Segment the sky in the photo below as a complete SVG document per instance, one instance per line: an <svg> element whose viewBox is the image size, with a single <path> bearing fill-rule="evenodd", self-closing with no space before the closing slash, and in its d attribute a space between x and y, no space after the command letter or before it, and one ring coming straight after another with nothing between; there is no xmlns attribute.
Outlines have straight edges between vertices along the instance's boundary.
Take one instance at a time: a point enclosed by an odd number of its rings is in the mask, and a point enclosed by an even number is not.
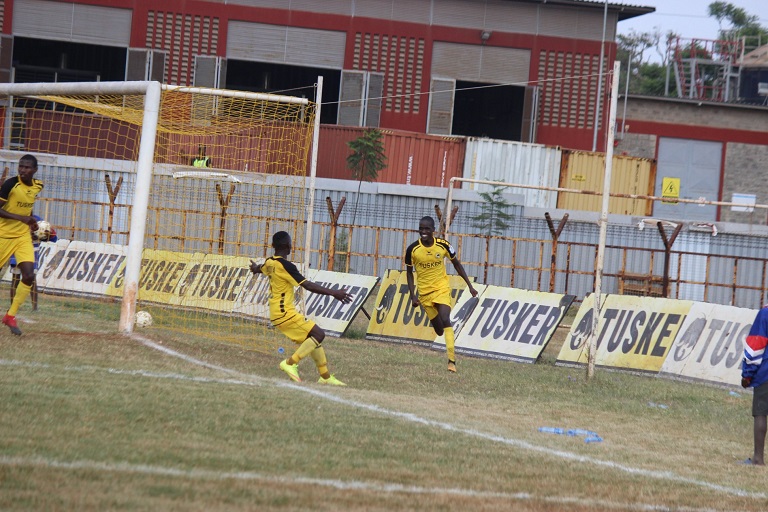
<svg viewBox="0 0 768 512"><path fill-rule="evenodd" d="M672 30L685 38L708 39L716 39L718 34L718 23L716 19L708 16L708 6L713 0L610 0L609 3L618 3L628 5L656 7L656 12L640 16L627 20L618 22L618 34L627 34L633 29L638 32L650 32L657 26L663 35ZM768 27L768 0L724 0L733 5L742 8L750 15L758 15L760 25Z"/></svg>

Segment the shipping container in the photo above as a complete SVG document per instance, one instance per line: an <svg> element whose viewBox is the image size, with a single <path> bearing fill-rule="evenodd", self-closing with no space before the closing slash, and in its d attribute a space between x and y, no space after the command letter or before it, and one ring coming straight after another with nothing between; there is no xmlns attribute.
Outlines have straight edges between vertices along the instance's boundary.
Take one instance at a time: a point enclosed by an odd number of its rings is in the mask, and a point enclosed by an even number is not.
<svg viewBox="0 0 768 512"><path fill-rule="evenodd" d="M409 185L446 187L450 179L461 175L465 151L465 139L461 137L437 136L394 130L382 130L384 150L387 160L387 167L379 172L376 182ZM351 151L346 144L362 135L367 128L330 125L321 125L319 138L317 176L322 178L351 179L351 171L347 168L346 160Z"/></svg>
<svg viewBox="0 0 768 512"><path fill-rule="evenodd" d="M561 153L560 148L535 144L469 137L466 143L466 154L463 172L463 177L468 179L487 180L541 187L537 189L510 187L503 193L520 194L525 197L525 205L546 208L555 208L557 204L557 192L553 190L546 190L542 188L556 188L559 184L561 161ZM480 184L465 183L462 188L484 192L490 191L493 186Z"/></svg>
<svg viewBox="0 0 768 512"><path fill-rule="evenodd" d="M557 208L569 210L602 211L602 195L605 173L605 153L563 150L562 155L560 178L560 187L595 192L599 194L567 193L561 192L558 197ZM612 194L649 196L653 194L656 175L656 160L617 155L613 157L610 188ZM653 201L649 199L639 199L627 197L610 197L608 213L638 216L651 216L653 209Z"/></svg>

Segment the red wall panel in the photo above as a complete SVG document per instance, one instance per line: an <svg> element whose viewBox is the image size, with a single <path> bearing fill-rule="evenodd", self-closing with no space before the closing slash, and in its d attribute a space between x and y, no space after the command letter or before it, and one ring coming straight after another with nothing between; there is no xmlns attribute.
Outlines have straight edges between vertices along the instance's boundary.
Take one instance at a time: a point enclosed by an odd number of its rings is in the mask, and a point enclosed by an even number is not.
<svg viewBox="0 0 768 512"><path fill-rule="evenodd" d="M410 132L383 130L384 151L387 157L387 167L379 173L376 182L427 186L444 187L452 177L462 177L466 142L464 138L433 136ZM360 136L365 129L354 127L343 127L332 125L321 125L319 142L317 176L322 178L351 179L351 172L346 166L346 158L351 153L346 143Z"/></svg>

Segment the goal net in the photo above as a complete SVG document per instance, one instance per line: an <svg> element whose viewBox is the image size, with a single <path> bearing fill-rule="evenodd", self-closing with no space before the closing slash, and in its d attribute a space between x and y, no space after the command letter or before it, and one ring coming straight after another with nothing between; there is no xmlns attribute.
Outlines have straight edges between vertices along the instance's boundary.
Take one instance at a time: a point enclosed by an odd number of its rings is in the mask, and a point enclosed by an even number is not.
<svg viewBox="0 0 768 512"><path fill-rule="evenodd" d="M183 337L196 336L234 343L262 351L275 351L283 339L268 325L266 303L268 288L265 277L250 275L250 259L260 261L271 254L271 237L277 230L289 231L295 244L291 259L301 267L307 254L303 249L311 223L311 151L317 128L317 104L300 98L230 91L163 86L155 109L141 82L120 84L13 84L4 87L4 154L5 176L12 175L20 156L29 152L39 158L38 177L46 183L35 210L53 225L69 250L92 251L105 258L118 253L122 268L108 284L69 290L82 295L102 295L123 301L121 328L131 331L135 310L147 310L153 318L153 329L163 329ZM61 255L41 287L55 288L55 279L63 280L63 266L75 256ZM131 264L141 258L132 278Z"/></svg>

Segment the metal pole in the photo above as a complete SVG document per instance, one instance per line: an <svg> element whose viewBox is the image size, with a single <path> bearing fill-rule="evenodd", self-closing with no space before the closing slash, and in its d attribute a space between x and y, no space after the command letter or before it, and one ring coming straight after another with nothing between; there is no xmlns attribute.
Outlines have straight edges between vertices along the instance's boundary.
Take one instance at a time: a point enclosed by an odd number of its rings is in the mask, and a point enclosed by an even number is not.
<svg viewBox="0 0 768 512"><path fill-rule="evenodd" d="M445 217L445 227L443 235L444 238L447 238L450 227L451 217L451 212L452 196L454 183L457 179L457 177L452 177L449 181L446 201L444 219Z"/></svg>
<svg viewBox="0 0 768 512"><path fill-rule="evenodd" d="M622 140L623 140L626 130L627 99L628 95L629 83L631 72L631 67L632 51L629 52L628 63L626 72L625 89L623 104L622 131Z"/></svg>
<svg viewBox="0 0 768 512"><path fill-rule="evenodd" d="M612 81L606 154L605 159L605 171L602 198L602 207L599 221L600 229L595 276L594 306L592 330L589 337L588 363L587 370L587 378L590 379L594 376L594 372L597 344L599 315L601 303L601 291L606 242L612 166L614 135L616 124L617 98L618 92L618 78L620 70L620 64L617 60L614 64Z"/></svg>
<svg viewBox="0 0 768 512"><path fill-rule="evenodd" d="M597 145L598 131L602 100L603 71L604 63L604 53L606 32L607 18L608 0L605 0L604 5L603 27L600 51L599 68L599 76L598 87L595 106L593 139L592 152L596 151Z"/></svg>
<svg viewBox="0 0 768 512"><path fill-rule="evenodd" d="M144 242L149 195L152 177L158 119L159 115L161 96L161 84L157 82L149 82L146 86L142 127L137 165L137 176L131 213L130 232L126 258L125 275L119 329L124 332L129 333L133 331L141 264L141 260Z"/></svg>
<svg viewBox="0 0 768 512"><path fill-rule="evenodd" d="M318 76L316 99L316 107L315 120L313 128L312 143L312 149L310 165L309 194L309 204L306 225L304 252L304 272L308 271L310 267L311 249L315 195L317 164L321 108L323 83L323 76ZM306 293L301 295L306 298Z"/></svg>

